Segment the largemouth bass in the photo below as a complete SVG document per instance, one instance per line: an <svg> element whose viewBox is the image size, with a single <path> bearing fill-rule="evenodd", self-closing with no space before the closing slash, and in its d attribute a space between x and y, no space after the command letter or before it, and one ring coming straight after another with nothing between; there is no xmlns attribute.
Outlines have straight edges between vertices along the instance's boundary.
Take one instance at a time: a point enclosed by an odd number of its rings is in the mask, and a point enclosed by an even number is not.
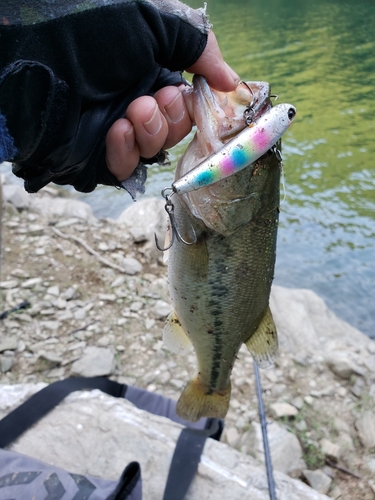
<svg viewBox="0 0 375 500"><path fill-rule="evenodd" d="M230 375L240 347L244 342L259 366L266 366L272 362L277 351L277 335L269 305L269 298L274 272L279 206L279 190L281 167L281 156L274 148L247 167L213 184L181 194L174 193L170 199L172 231L178 233L168 252L168 271L169 289L174 311L168 316L163 335L166 345L176 352L186 352L192 343L198 360L198 372L195 378L187 384L177 403L177 413L183 418L194 422L203 416L224 418L228 410L231 390ZM206 159L221 150L225 144L247 127L244 112L252 101L251 113L254 123L271 109L269 84L262 82L247 82L228 94L212 91L203 77L195 76L193 83L194 114L198 132L177 164L174 184Z"/></svg>

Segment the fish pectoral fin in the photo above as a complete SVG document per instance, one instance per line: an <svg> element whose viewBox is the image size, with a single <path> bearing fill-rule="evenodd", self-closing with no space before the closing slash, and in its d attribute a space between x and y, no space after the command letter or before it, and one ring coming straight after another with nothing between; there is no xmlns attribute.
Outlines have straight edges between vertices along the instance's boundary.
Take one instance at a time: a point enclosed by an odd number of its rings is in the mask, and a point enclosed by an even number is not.
<svg viewBox="0 0 375 500"><path fill-rule="evenodd" d="M258 327L245 344L259 367L266 368L272 364L277 353L278 347L278 341L276 328L269 306Z"/></svg>
<svg viewBox="0 0 375 500"><path fill-rule="evenodd" d="M169 315L165 324L163 332L163 340L167 348L176 353L181 354L186 354L192 349L192 345L190 340L183 329L179 320L175 312L173 310Z"/></svg>
<svg viewBox="0 0 375 500"><path fill-rule="evenodd" d="M180 397L177 403L176 410L177 415L186 420L193 422L195 422L203 417L207 417L224 418L228 412L231 390L230 381L228 386L224 391L218 392L214 391L208 394L204 392L204 388L197 377L187 384Z"/></svg>

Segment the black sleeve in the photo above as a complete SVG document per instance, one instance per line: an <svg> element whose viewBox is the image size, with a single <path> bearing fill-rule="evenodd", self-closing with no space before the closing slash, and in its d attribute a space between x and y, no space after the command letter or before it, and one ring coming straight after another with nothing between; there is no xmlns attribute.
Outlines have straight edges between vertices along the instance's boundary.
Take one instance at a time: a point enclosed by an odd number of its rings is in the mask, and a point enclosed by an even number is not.
<svg viewBox="0 0 375 500"><path fill-rule="evenodd" d="M159 8L159 4L168 6L168 1L128 1L105 2L89 9L30 24L7 23L0 26L0 114L5 117L7 134L12 138L17 152L9 161L14 161L14 173L24 179L26 191L35 192L51 181L60 184L71 184L79 191L90 192L99 184L119 185L118 181L107 169L105 159L105 138L108 130L115 120L125 115L128 104L141 95L150 95L165 85L182 82L181 71L195 62L206 46L208 27L190 20L183 11ZM183 6L176 0L170 0L171 5Z"/></svg>

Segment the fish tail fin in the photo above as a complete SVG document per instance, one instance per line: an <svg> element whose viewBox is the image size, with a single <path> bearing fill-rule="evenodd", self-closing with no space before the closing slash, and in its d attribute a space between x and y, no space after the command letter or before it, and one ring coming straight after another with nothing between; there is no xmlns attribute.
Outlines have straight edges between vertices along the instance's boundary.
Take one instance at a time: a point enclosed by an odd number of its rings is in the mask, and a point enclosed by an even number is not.
<svg viewBox="0 0 375 500"><path fill-rule="evenodd" d="M202 384L197 377L187 384L180 397L177 403L176 411L178 415L186 420L194 422L198 420L202 417L210 417L223 418L226 416L229 406L231 388L230 381L225 391L206 393Z"/></svg>
<svg viewBox="0 0 375 500"><path fill-rule="evenodd" d="M256 363L262 368L266 368L274 362L278 349L278 341L276 328L269 306L257 329L245 343L249 351L252 355Z"/></svg>

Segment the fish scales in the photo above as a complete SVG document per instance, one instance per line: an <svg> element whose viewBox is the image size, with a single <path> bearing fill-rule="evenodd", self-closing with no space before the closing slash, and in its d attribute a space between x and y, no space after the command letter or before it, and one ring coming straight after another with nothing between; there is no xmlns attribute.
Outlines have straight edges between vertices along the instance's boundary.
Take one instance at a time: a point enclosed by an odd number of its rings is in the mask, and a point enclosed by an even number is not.
<svg viewBox="0 0 375 500"><path fill-rule="evenodd" d="M274 357L277 347L276 331L269 308L269 296L274 273L279 206L279 191L281 164L275 152L269 152L247 168L209 187L179 196L173 196L175 224L183 238L189 241L195 236L197 242L188 246L177 238L169 250L168 274L170 293L174 311L168 319L164 332L165 341L177 351L176 342L180 346L192 344L198 360L198 375L185 388L177 404L177 411L181 417L194 421L203 416L224 417L228 410L230 395L230 375L240 347L245 342L259 365L266 364ZM202 143L202 129L208 136L218 133L213 119L209 133L205 128L207 110L201 107L202 125L197 118L198 136L194 141L201 143L189 146L176 171L176 179L180 177L190 169L190 161L195 162L195 158L188 158L195 149L201 148L197 155L210 154L212 146L209 140L206 146ZM215 98L204 81L195 81L195 106L205 96L206 109L210 105L209 98ZM221 115L218 122L221 127L226 116Z"/></svg>
<svg viewBox="0 0 375 500"><path fill-rule="evenodd" d="M265 211L226 238L212 230L197 232L198 242L194 245L188 246L178 241L174 243L175 248L169 254L169 269L170 281L179 285L171 287L171 299L182 327L189 337L197 354L199 378L204 381L211 391L224 391L228 386L231 370L242 343L246 341L255 331L268 306L270 289L274 273L276 242L276 231L278 220L278 189L274 189L274 193L269 193L271 210ZM183 201L176 199L175 210L179 230L183 230L184 226L180 218L186 217L185 225L192 224L191 216ZM268 168L273 169L274 187L278 186L280 173L278 161L275 157Z"/></svg>

